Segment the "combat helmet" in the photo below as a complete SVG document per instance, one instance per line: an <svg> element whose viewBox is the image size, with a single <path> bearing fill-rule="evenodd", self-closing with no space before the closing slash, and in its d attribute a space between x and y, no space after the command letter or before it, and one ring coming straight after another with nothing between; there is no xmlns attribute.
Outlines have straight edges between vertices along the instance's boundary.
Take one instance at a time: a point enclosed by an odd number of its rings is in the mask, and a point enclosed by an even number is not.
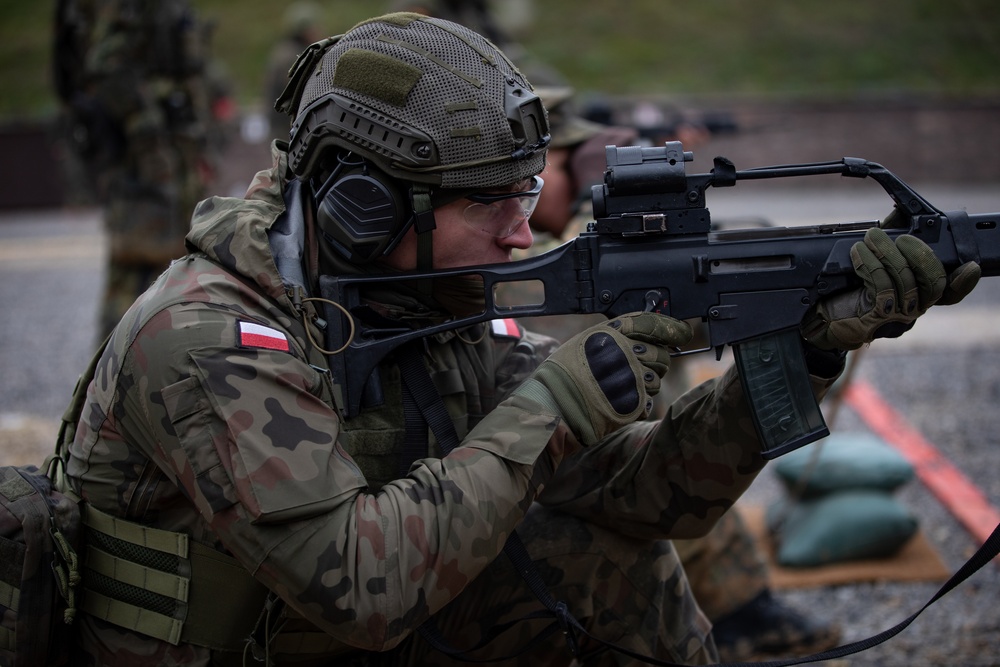
<svg viewBox="0 0 1000 667"><path fill-rule="evenodd" d="M293 116L289 145L289 170L300 179L324 182L317 192L320 228L356 260L367 260L388 252L412 223L420 233L433 227L432 207L476 191L509 185L537 175L543 168L550 133L542 103L526 79L503 53L484 37L458 24L414 13L394 13L364 21L342 35L315 43L301 55L291 71L289 84L275 106ZM380 218L371 211L384 208L387 216ZM320 219L329 214L326 226Z"/></svg>

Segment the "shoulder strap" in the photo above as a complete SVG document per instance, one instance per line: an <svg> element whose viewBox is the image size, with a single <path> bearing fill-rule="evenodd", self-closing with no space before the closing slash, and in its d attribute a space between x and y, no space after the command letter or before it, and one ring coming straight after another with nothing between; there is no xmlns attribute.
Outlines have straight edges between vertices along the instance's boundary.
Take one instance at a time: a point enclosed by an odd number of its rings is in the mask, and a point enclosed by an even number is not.
<svg viewBox="0 0 1000 667"><path fill-rule="evenodd" d="M420 343L415 341L401 348L396 360L403 378L403 400L406 423L406 441L401 459L401 474L405 475L413 461L427 452L427 426L433 432L443 453L447 454L460 444L454 425L436 388L423 362ZM528 650L534 642L558 629L564 633L569 648L574 657L580 653L575 629L582 626L571 615L566 604L557 601L552 597L516 531L512 531L504 546L504 552L545 609L530 614L519 620L550 616L556 619L534 639L508 657L513 658ZM452 657L470 662L481 662L468 655L492 642L518 621L494 627L478 645L462 650L452 648L441 634L432 615L419 628L420 635L435 649Z"/></svg>
<svg viewBox="0 0 1000 667"><path fill-rule="evenodd" d="M56 484L60 491L66 492L67 488L58 477L65 468L65 458L69 446L75 438L77 425L83 409L87 394L87 390L96 373L98 363L109 343L111 337L110 333L99 346L91 358L86 368L78 378L70 401L62 417L60 426L56 440L54 452L47 458L44 467L45 472Z"/></svg>
<svg viewBox="0 0 1000 667"><path fill-rule="evenodd" d="M895 636L905 629L927 608L1000 554L1000 525L998 525L976 553L917 611L896 625L875 635L816 654L799 658L757 663L758 667L784 667L801 663L834 660L866 650L878 645Z"/></svg>
<svg viewBox="0 0 1000 667"><path fill-rule="evenodd" d="M459 445L459 439L453 423L437 390L432 381L423 361L421 340L403 346L396 358L403 382L402 395L406 430L404 448L400 461L399 475L405 476L414 460L427 456L428 450L427 426L434 433L442 452L447 453Z"/></svg>

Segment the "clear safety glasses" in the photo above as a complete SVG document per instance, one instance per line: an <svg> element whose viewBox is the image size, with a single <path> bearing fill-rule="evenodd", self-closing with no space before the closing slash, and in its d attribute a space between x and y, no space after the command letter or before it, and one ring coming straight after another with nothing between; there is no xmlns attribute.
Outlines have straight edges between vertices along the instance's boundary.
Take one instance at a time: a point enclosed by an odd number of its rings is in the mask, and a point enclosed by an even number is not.
<svg viewBox="0 0 1000 667"><path fill-rule="evenodd" d="M543 179L534 175L528 182L525 190L502 193L485 193L469 195L465 198L471 202L464 210L464 221L473 228L497 238L506 238L515 233L528 219L534 210L544 183Z"/></svg>

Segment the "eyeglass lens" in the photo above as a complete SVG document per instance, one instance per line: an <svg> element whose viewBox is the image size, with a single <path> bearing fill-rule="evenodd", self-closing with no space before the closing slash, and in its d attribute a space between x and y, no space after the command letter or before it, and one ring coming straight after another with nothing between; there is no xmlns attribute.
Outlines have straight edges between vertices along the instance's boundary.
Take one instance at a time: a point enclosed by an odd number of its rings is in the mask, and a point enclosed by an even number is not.
<svg viewBox="0 0 1000 667"><path fill-rule="evenodd" d="M533 179L529 190L509 193L484 195L480 196L483 201L473 201L464 209L464 218L467 224L478 230L498 238L506 238L515 233L528 219L534 210L543 184L542 179L536 176Z"/></svg>

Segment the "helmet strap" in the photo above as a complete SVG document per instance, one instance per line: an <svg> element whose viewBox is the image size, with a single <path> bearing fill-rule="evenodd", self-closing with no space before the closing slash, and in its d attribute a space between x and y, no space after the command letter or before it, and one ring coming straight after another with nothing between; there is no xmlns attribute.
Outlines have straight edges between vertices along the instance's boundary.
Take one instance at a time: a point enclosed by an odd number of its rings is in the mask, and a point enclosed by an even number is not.
<svg viewBox="0 0 1000 667"><path fill-rule="evenodd" d="M414 227L417 234L417 272L427 272L433 270L433 231L436 227L429 185L416 183L412 186L411 191L412 208L414 219ZM418 288L430 297L433 282L429 279L419 281Z"/></svg>

